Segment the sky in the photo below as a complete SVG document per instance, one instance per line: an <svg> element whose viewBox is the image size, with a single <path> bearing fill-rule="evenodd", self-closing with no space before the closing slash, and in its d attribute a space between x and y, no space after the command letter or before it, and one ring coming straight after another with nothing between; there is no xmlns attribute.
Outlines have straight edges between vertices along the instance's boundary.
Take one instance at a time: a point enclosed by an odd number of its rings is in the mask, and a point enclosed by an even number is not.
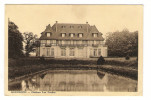
<svg viewBox="0 0 151 100"><path fill-rule="evenodd" d="M141 31L143 27L143 6L141 5L6 5L5 14L6 23L8 20L8 18L12 21L18 26L21 33L26 32L32 32L40 37L40 33L44 31L47 25L49 24L52 26L57 20L58 22L59 23L79 23L83 24L87 22L91 25L95 25L98 29L99 31L103 33L103 37L105 37L107 32L122 31L123 29L127 29L130 31Z"/></svg>

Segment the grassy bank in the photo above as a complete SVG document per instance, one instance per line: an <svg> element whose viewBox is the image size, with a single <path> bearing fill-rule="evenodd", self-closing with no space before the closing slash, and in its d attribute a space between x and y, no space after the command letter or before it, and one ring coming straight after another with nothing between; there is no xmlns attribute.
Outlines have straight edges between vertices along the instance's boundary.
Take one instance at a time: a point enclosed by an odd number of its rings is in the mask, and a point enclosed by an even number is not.
<svg viewBox="0 0 151 100"><path fill-rule="evenodd" d="M22 58L18 59L9 59L9 61L7 62L9 62L8 66L11 67L18 67L32 65L38 65L42 64L46 65L51 64L55 64L70 65L96 65L97 63L97 58L83 59L60 59L46 58L44 62L39 59L41 58ZM137 63L136 58L132 58L129 60L125 60L125 58L105 58L105 65L113 65L122 66L126 67L124 66L131 67L137 69L138 64Z"/></svg>
<svg viewBox="0 0 151 100"><path fill-rule="evenodd" d="M99 66L99 68L98 69L103 71L106 72L113 74L119 75L122 76L131 78L135 80L138 80L138 70L136 69L126 67L125 69L125 67L115 66L109 66L105 65L103 66Z"/></svg>
<svg viewBox="0 0 151 100"><path fill-rule="evenodd" d="M64 60L62 59L52 59L48 58L44 61L42 61L38 58L23 58L19 59L9 59L9 75L8 73L9 79L16 79L14 78L18 77L34 73L40 71L50 69L64 69L73 70L71 69L77 70L75 69L81 70L79 69L90 70L97 69L97 67L96 63L97 59L85 59L81 60L69 59ZM104 71L112 73L117 74L124 76L127 76L134 79L137 79L137 63L135 59L128 60L113 58L105 58L106 61L104 66L98 68Z"/></svg>

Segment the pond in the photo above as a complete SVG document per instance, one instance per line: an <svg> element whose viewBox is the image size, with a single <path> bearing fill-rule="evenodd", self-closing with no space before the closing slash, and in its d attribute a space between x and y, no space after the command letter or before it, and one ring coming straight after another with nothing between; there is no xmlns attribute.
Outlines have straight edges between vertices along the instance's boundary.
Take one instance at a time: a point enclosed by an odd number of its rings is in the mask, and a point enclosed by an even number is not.
<svg viewBox="0 0 151 100"><path fill-rule="evenodd" d="M14 84L9 83L9 88L8 86L9 91L90 91L111 92L136 92L137 90L137 81L132 79L116 75L109 74L101 71L93 70L50 70L43 73L38 74L34 76L30 77L27 78L19 81Z"/></svg>

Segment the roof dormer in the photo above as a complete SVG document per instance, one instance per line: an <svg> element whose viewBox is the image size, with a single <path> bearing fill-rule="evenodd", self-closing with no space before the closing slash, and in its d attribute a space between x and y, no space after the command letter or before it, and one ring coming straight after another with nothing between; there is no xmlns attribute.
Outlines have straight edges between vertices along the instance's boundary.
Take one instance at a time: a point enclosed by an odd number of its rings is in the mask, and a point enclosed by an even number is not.
<svg viewBox="0 0 151 100"><path fill-rule="evenodd" d="M83 33L80 33L79 32L78 37L82 38L80 37L83 37Z"/></svg>
<svg viewBox="0 0 151 100"><path fill-rule="evenodd" d="M98 37L98 33L92 33L93 38L94 37Z"/></svg>
<svg viewBox="0 0 151 100"><path fill-rule="evenodd" d="M74 37L76 35L74 33L70 33L69 35L70 37Z"/></svg>
<svg viewBox="0 0 151 100"><path fill-rule="evenodd" d="M46 33L47 37L51 37L52 33L50 32L48 32Z"/></svg>
<svg viewBox="0 0 151 100"><path fill-rule="evenodd" d="M66 33L61 33L61 37L65 37L66 35Z"/></svg>

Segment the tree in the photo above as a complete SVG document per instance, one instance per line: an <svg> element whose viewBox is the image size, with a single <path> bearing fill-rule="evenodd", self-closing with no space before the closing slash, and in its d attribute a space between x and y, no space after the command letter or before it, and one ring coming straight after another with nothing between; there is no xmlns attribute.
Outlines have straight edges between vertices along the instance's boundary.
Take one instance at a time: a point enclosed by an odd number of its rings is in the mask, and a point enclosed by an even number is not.
<svg viewBox="0 0 151 100"><path fill-rule="evenodd" d="M25 55L28 57L30 52L34 51L37 44L36 45L36 41L37 35L35 35L31 32L25 32L23 33L24 39L24 43L26 44L25 47L25 51L26 51Z"/></svg>
<svg viewBox="0 0 151 100"><path fill-rule="evenodd" d="M13 22L9 21L8 24L8 57L11 58L17 58L23 56L23 51L22 53L23 47L23 42L22 44L23 40L23 37L19 30L18 31L18 26Z"/></svg>
<svg viewBox="0 0 151 100"><path fill-rule="evenodd" d="M121 32L117 31L109 34L106 40L106 44L108 47L109 56L116 56L120 57L131 56L138 56L138 31L133 32L129 32L127 29L122 31Z"/></svg>

